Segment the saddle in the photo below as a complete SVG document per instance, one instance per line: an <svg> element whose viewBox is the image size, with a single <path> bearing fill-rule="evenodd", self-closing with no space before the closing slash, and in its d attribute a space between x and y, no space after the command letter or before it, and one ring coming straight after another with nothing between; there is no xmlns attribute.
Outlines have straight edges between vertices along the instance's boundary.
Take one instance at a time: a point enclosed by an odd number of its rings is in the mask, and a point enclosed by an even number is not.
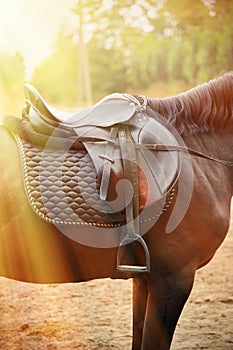
<svg viewBox="0 0 233 350"><path fill-rule="evenodd" d="M147 222L146 230L148 230L148 223L158 218L162 212L167 200L173 196L174 185L178 177L181 166L179 152L174 151L168 152L166 146L178 146L175 138L165 126L155 119L148 116L147 111L147 99L143 96L137 96L115 93L107 96L93 106L74 113L62 112L50 106L33 86L25 84L25 103L22 114L23 118L17 118L17 122L10 122L15 137L21 151L26 177L29 201L36 213L45 220L60 225L69 225L80 224L84 227L113 228L123 228L127 232L118 236L118 244L117 269L121 271L141 273L150 271L150 258L148 248L142 236L142 224ZM138 242L142 248L145 258L143 264L137 264L122 263L122 252L128 244ZM155 210L154 203L159 204Z"/></svg>

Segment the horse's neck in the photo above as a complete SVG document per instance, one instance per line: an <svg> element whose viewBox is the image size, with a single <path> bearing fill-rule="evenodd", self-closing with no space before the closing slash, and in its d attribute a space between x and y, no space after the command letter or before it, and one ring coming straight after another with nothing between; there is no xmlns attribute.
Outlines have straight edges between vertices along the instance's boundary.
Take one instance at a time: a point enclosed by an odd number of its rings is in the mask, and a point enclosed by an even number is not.
<svg viewBox="0 0 233 350"><path fill-rule="evenodd" d="M230 132L213 132L205 133L197 133L186 135L183 138L185 143L187 147L194 148L198 151L216 158L225 160L229 161L233 161L233 134Z"/></svg>
<svg viewBox="0 0 233 350"><path fill-rule="evenodd" d="M187 147L194 149L206 155L219 159L228 161L233 162L233 134L231 130L224 133L222 132L196 133L183 136L183 139ZM202 165L205 164L205 166L198 167L201 172L212 173L216 175L216 180L219 184L219 175L224 182L223 177L226 177L226 180L229 184L229 190L233 197L233 167L220 165L216 162L211 160L204 160L205 163L202 162ZM202 161L197 157L192 157L194 162L194 163Z"/></svg>

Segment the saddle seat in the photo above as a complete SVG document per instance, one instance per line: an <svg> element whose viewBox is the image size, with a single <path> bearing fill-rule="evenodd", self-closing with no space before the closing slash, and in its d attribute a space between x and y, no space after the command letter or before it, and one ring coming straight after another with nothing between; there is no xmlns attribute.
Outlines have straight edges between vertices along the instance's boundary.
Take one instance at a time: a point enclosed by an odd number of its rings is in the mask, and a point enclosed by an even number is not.
<svg viewBox="0 0 233 350"><path fill-rule="evenodd" d="M78 127L91 126L108 127L118 123L122 123L128 121L134 114L136 110L135 101L139 107L139 103L136 99L129 103L129 95L125 94L114 93L105 97L93 106L87 108L77 112L71 113L58 110L50 106L33 86L29 84L25 84L24 89L26 100L31 108L38 112L39 112L41 119L48 123L62 123L64 126L72 128Z"/></svg>
<svg viewBox="0 0 233 350"><path fill-rule="evenodd" d="M150 268L149 250L139 232L140 199L143 195L143 183L139 183L141 172L148 185L142 210L155 202L165 198L178 178L180 169L180 153L175 151L170 152L166 147L177 146L178 144L174 136L163 124L146 113L147 101L145 97L137 98L131 95L115 93L107 96L93 106L74 113L62 112L50 106L33 86L25 84L25 95L26 99L23 111L23 117L27 119L35 131L41 134L65 138L74 138L83 145L91 158L97 174L100 179L99 195L101 200L108 200L112 207L117 206L116 212L125 208L127 233L120 243L119 248L119 255L117 261L117 268L122 271L139 272L149 272ZM121 248L135 240L142 246L145 253L145 262L141 266L137 264L122 264L120 256ZM129 181L132 186L126 184L123 191L123 202L124 206L119 209L119 201L114 197L116 193L116 183L123 178Z"/></svg>

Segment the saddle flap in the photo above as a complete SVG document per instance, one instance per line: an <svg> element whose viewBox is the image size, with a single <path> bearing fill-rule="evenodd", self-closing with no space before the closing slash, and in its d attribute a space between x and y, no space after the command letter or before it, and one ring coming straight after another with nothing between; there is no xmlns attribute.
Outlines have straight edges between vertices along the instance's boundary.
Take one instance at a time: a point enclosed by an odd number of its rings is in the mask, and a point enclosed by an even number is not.
<svg viewBox="0 0 233 350"><path fill-rule="evenodd" d="M156 151L148 149L139 151L140 157L140 163L143 164L142 168L145 169L145 173L150 189L150 195L155 196L154 199L157 197L157 199L164 196L169 190L174 183L179 174L181 165L180 153L176 151ZM178 142L169 130L162 124L154 119L149 118L140 131L138 135L138 143L142 144L178 146Z"/></svg>

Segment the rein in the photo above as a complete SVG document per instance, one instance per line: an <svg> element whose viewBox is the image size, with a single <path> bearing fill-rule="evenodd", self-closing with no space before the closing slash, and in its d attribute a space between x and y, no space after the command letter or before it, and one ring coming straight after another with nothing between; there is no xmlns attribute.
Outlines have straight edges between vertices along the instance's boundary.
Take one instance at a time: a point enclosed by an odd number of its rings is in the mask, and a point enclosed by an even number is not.
<svg viewBox="0 0 233 350"><path fill-rule="evenodd" d="M216 158L205 154L194 149L187 147L183 146L155 144L139 144L135 143L135 148L141 150L164 151L187 152L195 156L209 160L214 161L225 166L232 167L233 167L233 162ZM84 140L81 136L77 141L81 141L85 140L87 142L94 143L102 142L105 140L104 139L96 137L85 137ZM119 142L114 140L109 139L108 142L116 144L120 143ZM114 160L112 159L108 159L112 162L114 162Z"/></svg>
<svg viewBox="0 0 233 350"><path fill-rule="evenodd" d="M191 154L192 155L206 159L214 161L228 167L233 167L233 162L216 158L211 156L209 156L203 153L187 147L183 146L173 146L157 144L137 144L136 147L138 149L147 149L161 151L170 151L183 152L187 152Z"/></svg>

